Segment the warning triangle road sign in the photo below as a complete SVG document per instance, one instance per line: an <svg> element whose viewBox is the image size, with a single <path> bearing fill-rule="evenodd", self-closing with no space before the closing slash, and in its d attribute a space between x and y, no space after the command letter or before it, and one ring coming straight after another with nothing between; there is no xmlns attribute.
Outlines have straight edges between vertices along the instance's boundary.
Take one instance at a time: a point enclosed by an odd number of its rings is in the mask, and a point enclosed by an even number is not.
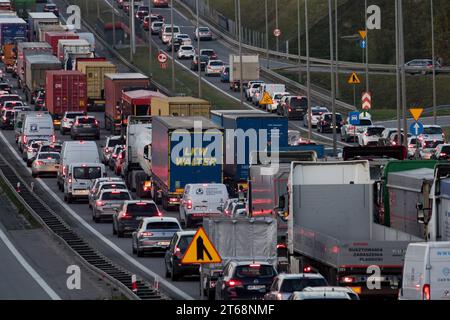
<svg viewBox="0 0 450 320"><path fill-rule="evenodd" d="M260 103L258 104L265 105L273 104L273 101L269 93L268 92L264 92L262 99L258 102Z"/></svg>
<svg viewBox="0 0 450 320"><path fill-rule="evenodd" d="M355 73L357 72L353 72L348 80L348 84L359 84L361 83L359 78L357 74Z"/></svg>
<svg viewBox="0 0 450 320"><path fill-rule="evenodd" d="M212 243L204 231L203 227L200 227L197 231L187 249L181 261L182 264L201 264L216 263L220 263L222 260L220 256Z"/></svg>
<svg viewBox="0 0 450 320"><path fill-rule="evenodd" d="M413 117L416 122L419 120L422 114L424 109L422 108L413 108L409 109L409 110Z"/></svg>
<svg viewBox="0 0 450 320"><path fill-rule="evenodd" d="M367 35L367 32L365 30L360 30L359 32L360 36L364 41Z"/></svg>

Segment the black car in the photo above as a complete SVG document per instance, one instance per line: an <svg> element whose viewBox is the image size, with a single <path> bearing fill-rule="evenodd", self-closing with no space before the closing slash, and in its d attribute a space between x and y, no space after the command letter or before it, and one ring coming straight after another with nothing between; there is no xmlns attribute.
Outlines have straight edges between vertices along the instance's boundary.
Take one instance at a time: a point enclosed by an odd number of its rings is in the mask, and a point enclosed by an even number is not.
<svg viewBox="0 0 450 320"><path fill-rule="evenodd" d="M44 12L50 12L54 13L58 18L59 14L59 10L55 4L53 4L49 3L45 5L43 9Z"/></svg>
<svg viewBox="0 0 450 320"><path fill-rule="evenodd" d="M263 299L265 294L269 291L274 278L277 276L277 272L273 265L266 262L253 262L233 261L233 260L225 265L222 276L218 280L216 284L216 300L227 300L244 299L248 300L259 299Z"/></svg>
<svg viewBox="0 0 450 320"><path fill-rule="evenodd" d="M91 116L77 116L73 125L71 128L71 136L72 140L76 140L80 137L92 137L96 140L100 140L100 129L99 124L95 117Z"/></svg>
<svg viewBox="0 0 450 320"><path fill-rule="evenodd" d="M126 232L130 234L135 231L138 227L142 219L149 217L161 216L161 213L158 208L156 204L152 201L129 200L131 201L125 201L123 205L120 209L117 209L117 212L113 214L113 234L117 234L119 238L123 238Z"/></svg>
<svg viewBox="0 0 450 320"><path fill-rule="evenodd" d="M318 122L317 126L317 130L322 133L331 132L333 131L333 128L332 113L327 113L323 114ZM338 114L336 114L336 120L335 122L336 132L340 132L340 131L342 124L343 118L342 120L342 115Z"/></svg>
<svg viewBox="0 0 450 320"><path fill-rule="evenodd" d="M0 91L5 91L9 93L10 95L12 92L12 86L10 84L3 82L4 83L0 83Z"/></svg>
<svg viewBox="0 0 450 320"><path fill-rule="evenodd" d="M13 129L14 127L14 111L10 110L3 110L1 115L0 128L3 129Z"/></svg>
<svg viewBox="0 0 450 320"><path fill-rule="evenodd" d="M199 275L199 265L195 264L181 264L181 260L193 238L196 232L197 231L180 231L175 233L171 241L169 248L165 254L165 274L166 278L170 277L172 281L178 281L182 276L193 275Z"/></svg>
<svg viewBox="0 0 450 320"><path fill-rule="evenodd" d="M177 52L182 44L182 40L178 38L174 37L173 41L174 51L175 52ZM172 39L167 45L167 51L170 52L171 52L172 48Z"/></svg>
<svg viewBox="0 0 450 320"><path fill-rule="evenodd" d="M201 67L201 71L204 71L209 60L209 56L205 55L201 55L200 57ZM198 71L198 55L195 55L191 63L191 70L196 71Z"/></svg>
<svg viewBox="0 0 450 320"><path fill-rule="evenodd" d="M286 96L282 101L277 110L277 113L290 119L296 119L303 120L305 115L308 109L308 101L307 97L301 96Z"/></svg>

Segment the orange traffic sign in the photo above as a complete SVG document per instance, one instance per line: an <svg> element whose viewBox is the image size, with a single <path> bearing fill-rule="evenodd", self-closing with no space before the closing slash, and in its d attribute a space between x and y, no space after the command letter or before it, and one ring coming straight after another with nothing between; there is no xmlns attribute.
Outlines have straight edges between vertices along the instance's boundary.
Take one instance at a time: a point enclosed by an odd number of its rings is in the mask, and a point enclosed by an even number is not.
<svg viewBox="0 0 450 320"><path fill-rule="evenodd" d="M357 72L353 72L349 78L348 80L348 84L360 84L361 82L357 74L355 73Z"/></svg>
<svg viewBox="0 0 450 320"><path fill-rule="evenodd" d="M216 263L220 263L222 260L219 254L210 240L202 226L197 231L189 245L181 261L182 264L201 264Z"/></svg>
<svg viewBox="0 0 450 320"><path fill-rule="evenodd" d="M268 92L264 92L262 99L259 102L259 104L264 105L272 104L274 103L269 93Z"/></svg>
<svg viewBox="0 0 450 320"><path fill-rule="evenodd" d="M422 108L413 108L409 109L409 110L413 117L416 122L419 120L422 114L424 109Z"/></svg>
<svg viewBox="0 0 450 320"><path fill-rule="evenodd" d="M359 31L360 37L363 39L361 40L365 40L365 39L367 35L367 31L363 30L361 30Z"/></svg>

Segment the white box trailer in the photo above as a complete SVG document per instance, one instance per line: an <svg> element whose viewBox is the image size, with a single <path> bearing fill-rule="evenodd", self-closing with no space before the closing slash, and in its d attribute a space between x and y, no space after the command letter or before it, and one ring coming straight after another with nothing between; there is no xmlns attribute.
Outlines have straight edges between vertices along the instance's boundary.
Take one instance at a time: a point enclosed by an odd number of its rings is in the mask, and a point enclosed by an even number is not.
<svg viewBox="0 0 450 320"><path fill-rule="evenodd" d="M242 80L244 84L248 83L249 81L256 80L260 80L260 68L259 55L242 55ZM240 71L241 69L240 56L231 54L229 56L229 61L230 71L229 75L230 89L236 91L239 89L241 73Z"/></svg>

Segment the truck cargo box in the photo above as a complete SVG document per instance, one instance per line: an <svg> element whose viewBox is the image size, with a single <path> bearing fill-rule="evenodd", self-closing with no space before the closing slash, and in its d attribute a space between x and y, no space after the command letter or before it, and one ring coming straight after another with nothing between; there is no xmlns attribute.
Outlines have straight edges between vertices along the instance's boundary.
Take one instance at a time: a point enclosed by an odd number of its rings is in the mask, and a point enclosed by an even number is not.
<svg viewBox="0 0 450 320"><path fill-rule="evenodd" d="M154 98L152 102L151 115L156 116L200 116L209 117L209 113L211 108L211 103L205 100L192 97L167 97L163 98Z"/></svg>
<svg viewBox="0 0 450 320"><path fill-rule="evenodd" d="M215 123L221 126L223 126L223 115L226 114L242 115L243 114L266 114L266 112L262 110L256 110L258 109L252 110L242 110L239 109L235 110L211 110L210 113L210 119Z"/></svg>
<svg viewBox="0 0 450 320"><path fill-rule="evenodd" d="M57 57L62 61L64 61L67 52L80 53L91 53L89 44L86 40L82 39L60 39L58 40L58 44Z"/></svg>
<svg viewBox="0 0 450 320"><path fill-rule="evenodd" d="M45 41L51 45L53 54L56 56L58 53L58 44L59 40L64 39L79 39L79 37L76 33L68 31L49 31L45 32Z"/></svg>
<svg viewBox="0 0 450 320"><path fill-rule="evenodd" d="M151 115L151 111L152 101L156 98L167 98L164 94L156 91L144 90L139 90L127 91L122 94L122 102L123 112L125 116L132 115L138 116Z"/></svg>
<svg viewBox="0 0 450 320"><path fill-rule="evenodd" d="M51 70L61 70L61 62L54 56L50 54L48 55L44 55L32 55L26 57L26 86L28 94L29 94L36 90L45 88L46 82L46 71Z"/></svg>
<svg viewBox="0 0 450 320"><path fill-rule="evenodd" d="M47 25L59 25L59 19L54 13L48 12L29 12L28 15L29 38L29 41L33 41L38 40L38 36L37 34L38 28L38 24Z"/></svg>
<svg viewBox="0 0 450 320"><path fill-rule="evenodd" d="M46 41L45 36L46 33L49 32L74 32L68 30L67 26L60 25L54 24L39 24L38 27L38 32L37 30L38 36L37 41L44 42Z"/></svg>
<svg viewBox="0 0 450 320"><path fill-rule="evenodd" d="M20 18L11 17L9 18L0 18L0 45L11 44L15 43L15 40L20 39L27 40L27 25L24 20Z"/></svg>
<svg viewBox="0 0 450 320"><path fill-rule="evenodd" d="M108 73L117 73L117 67L112 63L108 61L92 61L86 60L87 58L81 58L80 57L81 61L77 60L76 66L78 71L79 71L86 75L87 79L87 96L90 104L96 104L96 100L104 100L104 75ZM101 103L104 105L104 102Z"/></svg>
<svg viewBox="0 0 450 320"><path fill-rule="evenodd" d="M43 55L52 54L52 48L48 43L44 42L20 42L17 47L17 64L18 76L22 85L25 85L26 61L26 56L37 55Z"/></svg>
<svg viewBox="0 0 450 320"><path fill-rule="evenodd" d="M47 71L46 76L46 106L48 110L52 115L54 119L59 119L67 111L87 111L87 88L86 75L78 71L71 71L60 70L56 71Z"/></svg>

